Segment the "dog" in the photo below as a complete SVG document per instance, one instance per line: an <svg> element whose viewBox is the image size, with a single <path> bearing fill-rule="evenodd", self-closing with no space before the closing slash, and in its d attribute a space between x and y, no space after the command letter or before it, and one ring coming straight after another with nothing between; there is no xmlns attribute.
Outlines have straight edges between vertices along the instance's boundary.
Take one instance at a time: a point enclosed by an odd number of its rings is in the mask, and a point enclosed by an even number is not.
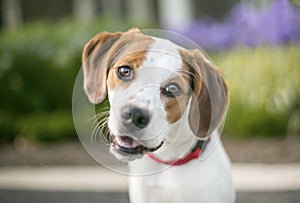
<svg viewBox="0 0 300 203"><path fill-rule="evenodd" d="M216 203L228 203L235 202L235 193L231 177L230 161L219 139L218 128L224 119L228 103L228 89L221 72L212 65L203 52L198 49L189 50L180 46L169 40L144 34L139 29L135 28L124 32L101 32L88 41L83 50L82 57L84 80L84 90L90 102L96 105L108 99L110 106L110 113L108 117L109 141L110 151L117 159L128 163L130 172L129 185L129 195L131 203L161 203L165 202L180 203L197 203L201 202Z"/></svg>

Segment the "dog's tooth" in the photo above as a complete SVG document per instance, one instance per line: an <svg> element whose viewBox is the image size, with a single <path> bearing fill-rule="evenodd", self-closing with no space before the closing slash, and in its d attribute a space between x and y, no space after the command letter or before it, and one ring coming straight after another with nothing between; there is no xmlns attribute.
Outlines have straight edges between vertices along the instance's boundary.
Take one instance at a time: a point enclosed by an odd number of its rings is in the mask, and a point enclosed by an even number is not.
<svg viewBox="0 0 300 203"><path fill-rule="evenodd" d="M132 140L131 146L134 148L141 146L140 145L140 143L135 140Z"/></svg>
<svg viewBox="0 0 300 203"><path fill-rule="evenodd" d="M127 137L116 137L116 140L117 144L123 147L128 148L136 148L140 146L140 144L135 140L131 138Z"/></svg>
<svg viewBox="0 0 300 203"><path fill-rule="evenodd" d="M131 148L131 145L127 144L129 143L124 142L122 138L121 137L117 137L116 142L117 140L118 145L123 146L121 147Z"/></svg>
<svg viewBox="0 0 300 203"><path fill-rule="evenodd" d="M124 144L124 143L120 137L116 137L116 140L117 144L123 147L125 147Z"/></svg>

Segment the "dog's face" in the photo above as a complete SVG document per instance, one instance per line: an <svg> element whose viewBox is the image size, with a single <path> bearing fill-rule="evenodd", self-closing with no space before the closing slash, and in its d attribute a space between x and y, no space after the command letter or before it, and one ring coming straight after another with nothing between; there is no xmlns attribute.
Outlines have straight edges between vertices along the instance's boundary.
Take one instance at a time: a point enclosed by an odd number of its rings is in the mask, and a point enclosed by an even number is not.
<svg viewBox="0 0 300 203"><path fill-rule="evenodd" d="M108 127L110 131L110 151L120 160L128 161L140 158L147 152L155 151L164 145L165 141L174 127L184 119L188 120L191 131L200 138L206 138L218 127L225 113L227 105L227 88L219 71L215 70L199 50L187 50L167 40L153 37L142 34L136 28L127 32L108 33L106 32L98 34L87 43L84 49L83 56L84 86L85 91L92 103L99 103L108 97L110 104L110 114L108 120ZM188 115L186 118L182 115Z"/></svg>

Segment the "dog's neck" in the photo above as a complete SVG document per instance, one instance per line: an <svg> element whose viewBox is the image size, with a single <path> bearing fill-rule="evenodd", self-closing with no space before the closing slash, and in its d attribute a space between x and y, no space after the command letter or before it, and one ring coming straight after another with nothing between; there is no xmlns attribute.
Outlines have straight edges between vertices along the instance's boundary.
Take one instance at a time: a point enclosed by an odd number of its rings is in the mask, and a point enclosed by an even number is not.
<svg viewBox="0 0 300 203"><path fill-rule="evenodd" d="M171 129L166 137L165 143L164 143L163 147L156 152L154 153L157 158L164 160L176 160L181 158L185 156L191 152L191 151L195 146L197 142L197 139L192 131L189 126L188 121L188 114L187 110L186 110L180 119L171 126Z"/></svg>

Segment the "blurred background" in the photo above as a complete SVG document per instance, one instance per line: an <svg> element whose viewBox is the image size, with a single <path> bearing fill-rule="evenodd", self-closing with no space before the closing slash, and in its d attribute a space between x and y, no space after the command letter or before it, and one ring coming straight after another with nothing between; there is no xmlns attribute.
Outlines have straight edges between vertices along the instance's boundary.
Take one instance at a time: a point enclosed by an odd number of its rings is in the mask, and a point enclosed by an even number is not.
<svg viewBox="0 0 300 203"><path fill-rule="evenodd" d="M228 83L230 91L230 105L222 137L233 163L300 163L300 1L296 0L162 0L54 0L50 1L30 0L0 0L0 156L0 166L96 164L80 146L73 124L71 108L73 86L77 73L81 67L81 54L84 44L95 34L102 31L125 31L132 27L143 29L165 29L177 32L193 40L203 47L215 64L222 70Z"/></svg>
<svg viewBox="0 0 300 203"><path fill-rule="evenodd" d="M154 28L172 30L182 34L196 42L206 50L213 61L224 73L229 85L231 94L231 103L226 122L224 133L229 136L245 137L250 136L284 136L300 134L300 47L299 43L300 35L300 9L297 1L277 0L242 1L232 0L217 1L193 0L72 0L54 0L50 2L35 0L1 0L0 63L0 142L12 142L17 138L24 138L35 141L44 141L73 140L77 138L73 127L71 113L71 99L73 83L77 73L81 66L80 57L83 45L95 34L102 31L125 31L133 26L141 29Z"/></svg>

